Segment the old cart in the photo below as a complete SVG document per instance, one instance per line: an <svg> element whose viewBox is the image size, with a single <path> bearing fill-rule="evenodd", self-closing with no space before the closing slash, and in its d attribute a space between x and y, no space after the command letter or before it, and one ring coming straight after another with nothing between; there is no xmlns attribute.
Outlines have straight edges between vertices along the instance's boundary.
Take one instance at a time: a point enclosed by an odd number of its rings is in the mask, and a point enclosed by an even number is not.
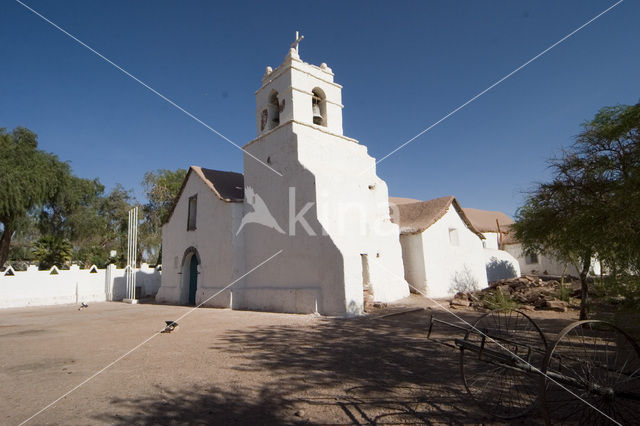
<svg viewBox="0 0 640 426"><path fill-rule="evenodd" d="M468 393L488 414L504 419L512 419L527 415L537 408L542 409L546 424L640 424L640 347L629 335L614 325L607 322L592 320L574 322L563 329L551 344L533 319L521 311L516 311L489 312L480 317L473 325L447 322L431 316L428 325L428 335L430 339L434 325L441 324L461 330L461 336L450 343L439 341L459 350L462 380Z"/></svg>

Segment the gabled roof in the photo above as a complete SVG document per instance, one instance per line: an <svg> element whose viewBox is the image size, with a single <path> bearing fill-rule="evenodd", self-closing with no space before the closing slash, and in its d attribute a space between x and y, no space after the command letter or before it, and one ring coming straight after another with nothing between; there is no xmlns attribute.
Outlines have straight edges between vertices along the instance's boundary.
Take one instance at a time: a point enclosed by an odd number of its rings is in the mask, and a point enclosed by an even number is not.
<svg viewBox="0 0 640 426"><path fill-rule="evenodd" d="M184 179L181 187L174 201L168 216L166 222L170 220L187 183L192 174L197 175L214 194L217 198L225 202L244 202L244 176L240 173L208 169L197 166L190 166L190 167Z"/></svg>
<svg viewBox="0 0 640 426"><path fill-rule="evenodd" d="M504 213L497 211L490 211L471 208L463 208L465 213L475 228L482 232L498 232L498 223L501 232L505 233L510 225L514 223L512 219Z"/></svg>
<svg viewBox="0 0 640 426"><path fill-rule="evenodd" d="M454 196L446 196L431 200L408 203L395 203L391 197L388 203L395 204L398 210L398 218L391 217L394 224L399 219L400 234L411 234L423 232L443 217L452 205L468 228L482 239L485 238L472 224L469 220Z"/></svg>
<svg viewBox="0 0 640 426"><path fill-rule="evenodd" d="M242 202L244 199L244 176L240 173L208 169L195 166L191 166L191 169L200 176L208 187L210 187L219 199L228 202Z"/></svg>
<svg viewBox="0 0 640 426"><path fill-rule="evenodd" d="M399 197L389 197L389 203L397 205L404 204L406 204L420 202L421 200L411 198Z"/></svg>

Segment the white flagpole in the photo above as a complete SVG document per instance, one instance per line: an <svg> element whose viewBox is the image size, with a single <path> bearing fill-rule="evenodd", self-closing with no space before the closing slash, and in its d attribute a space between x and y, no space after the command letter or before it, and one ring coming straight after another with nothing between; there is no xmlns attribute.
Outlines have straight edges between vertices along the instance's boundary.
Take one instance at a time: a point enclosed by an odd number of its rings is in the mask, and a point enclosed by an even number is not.
<svg viewBox="0 0 640 426"><path fill-rule="evenodd" d="M138 228L137 224L138 216L138 207L135 207L128 211L128 227L127 250L126 282L126 297L123 301L127 303L131 303L133 304L137 303L137 299L135 297L135 290L136 282L135 269L137 261L137 234Z"/></svg>

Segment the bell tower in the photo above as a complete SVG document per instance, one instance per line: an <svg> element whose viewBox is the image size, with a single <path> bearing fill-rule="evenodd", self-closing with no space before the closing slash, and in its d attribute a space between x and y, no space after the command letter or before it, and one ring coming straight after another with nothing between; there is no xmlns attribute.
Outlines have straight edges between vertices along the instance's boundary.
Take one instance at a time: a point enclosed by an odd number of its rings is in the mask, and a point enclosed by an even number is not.
<svg viewBox="0 0 640 426"><path fill-rule="evenodd" d="M234 237L244 255L242 259L247 268L259 264L277 252L278 256L246 276L233 290L233 308L305 313L318 312L330 315L354 315L362 312L365 290L372 289L375 301L388 302L409 295L409 288L405 281L398 226L390 222L387 186L376 174L375 159L368 155L366 146L343 134L342 121L341 86L334 82L334 74L326 64L317 66L301 61L298 50L301 39L297 34L283 62L275 70L268 66L256 94L256 115L257 137L244 146L244 178L245 194L250 194L244 204L244 215L261 216L261 205L268 207L271 226L250 222ZM238 268L238 276L244 276L249 269Z"/></svg>
<svg viewBox="0 0 640 426"><path fill-rule="evenodd" d="M341 92L342 86L334 82L334 75L331 69L324 62L319 66L309 64L302 61L299 55L299 44L303 38L296 33L296 40L292 43L283 63L275 69L268 66L262 80L262 84L256 93L256 115L257 133L259 137L284 124L291 122L310 125L333 134L342 135L342 113Z"/></svg>

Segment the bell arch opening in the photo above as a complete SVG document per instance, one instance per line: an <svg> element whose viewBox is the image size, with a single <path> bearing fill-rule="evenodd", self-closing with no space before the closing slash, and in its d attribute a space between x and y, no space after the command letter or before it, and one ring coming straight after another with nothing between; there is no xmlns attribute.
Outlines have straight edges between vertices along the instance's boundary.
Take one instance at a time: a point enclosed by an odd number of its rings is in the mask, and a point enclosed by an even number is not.
<svg viewBox="0 0 640 426"><path fill-rule="evenodd" d="M268 111L268 129L272 129L276 127L280 124L280 106L278 98L278 91L273 90L269 96Z"/></svg>
<svg viewBox="0 0 640 426"><path fill-rule="evenodd" d="M314 88L312 91L312 115L314 124L326 127L327 126L326 103L326 96L323 90L319 88Z"/></svg>

